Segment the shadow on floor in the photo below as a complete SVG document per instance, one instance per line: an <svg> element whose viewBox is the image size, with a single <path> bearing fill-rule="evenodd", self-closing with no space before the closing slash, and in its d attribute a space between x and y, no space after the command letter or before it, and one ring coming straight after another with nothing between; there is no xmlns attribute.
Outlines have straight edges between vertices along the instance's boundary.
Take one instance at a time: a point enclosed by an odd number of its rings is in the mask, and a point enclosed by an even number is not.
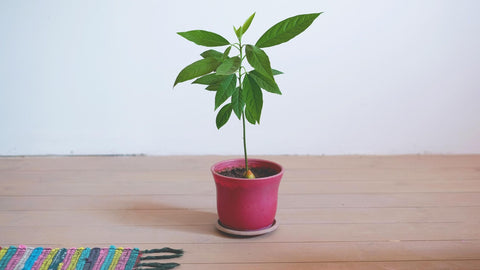
<svg viewBox="0 0 480 270"><path fill-rule="evenodd" d="M110 211L115 222L124 225L133 226L162 227L169 230L173 230L205 234L221 234L214 228L217 221L216 209L192 209L179 207L163 203L157 202L135 200L129 201L118 202L123 206L117 205L118 209Z"/></svg>
<svg viewBox="0 0 480 270"><path fill-rule="evenodd" d="M115 223L130 226L158 227L171 231L178 231L197 234L212 235L217 237L234 239L243 238L257 238L262 236L236 236L223 233L216 229L216 224L218 219L216 209L195 209L180 207L170 204L162 203L160 199L154 201L134 199L130 200L126 199L117 204L116 209L110 212Z"/></svg>

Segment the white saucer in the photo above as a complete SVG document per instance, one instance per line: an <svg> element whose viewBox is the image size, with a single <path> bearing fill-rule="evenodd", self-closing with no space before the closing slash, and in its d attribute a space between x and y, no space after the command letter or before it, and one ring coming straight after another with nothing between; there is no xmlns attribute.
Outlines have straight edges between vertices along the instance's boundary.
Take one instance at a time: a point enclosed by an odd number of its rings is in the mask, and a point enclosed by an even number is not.
<svg viewBox="0 0 480 270"><path fill-rule="evenodd" d="M238 236L256 236L261 235L275 231L278 227L278 223L275 219L274 221L271 225L265 228L257 230L253 230L245 231L232 229L227 227L223 226L219 220L218 219L216 226L218 230L227 234Z"/></svg>

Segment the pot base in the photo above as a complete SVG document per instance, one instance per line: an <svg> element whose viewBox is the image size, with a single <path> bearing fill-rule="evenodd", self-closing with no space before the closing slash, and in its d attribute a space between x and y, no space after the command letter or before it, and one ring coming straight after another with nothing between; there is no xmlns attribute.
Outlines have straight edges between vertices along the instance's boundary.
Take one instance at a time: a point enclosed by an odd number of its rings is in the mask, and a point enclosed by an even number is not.
<svg viewBox="0 0 480 270"><path fill-rule="evenodd" d="M237 230L227 227L225 227L218 219L216 226L217 229L222 232L230 235L239 236L246 236L244 237L252 236L256 236L266 234L274 231L278 228L278 224L276 220L269 226L265 228L257 230L251 230L247 231Z"/></svg>

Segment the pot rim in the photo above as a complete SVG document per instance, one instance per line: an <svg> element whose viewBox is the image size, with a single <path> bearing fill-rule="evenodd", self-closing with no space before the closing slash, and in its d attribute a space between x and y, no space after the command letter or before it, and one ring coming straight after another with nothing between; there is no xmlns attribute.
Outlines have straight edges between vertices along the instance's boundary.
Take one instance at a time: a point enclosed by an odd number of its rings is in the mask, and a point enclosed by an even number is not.
<svg viewBox="0 0 480 270"><path fill-rule="evenodd" d="M222 177L226 179L228 179L240 181L251 181L252 179L240 178L225 176L218 173L215 169L217 167L221 164L225 163L229 163L236 162L240 161L244 163L244 159L242 158L236 158L232 159L224 160L217 162L211 166L211 171L214 175ZM249 164L251 160L252 161L262 163L267 163L277 167L281 169L280 170L279 172L271 176L253 179L254 181L266 181L276 177L278 177L278 175L283 175L284 171L284 170L283 166L276 162L270 161L270 160L255 158L249 158Z"/></svg>

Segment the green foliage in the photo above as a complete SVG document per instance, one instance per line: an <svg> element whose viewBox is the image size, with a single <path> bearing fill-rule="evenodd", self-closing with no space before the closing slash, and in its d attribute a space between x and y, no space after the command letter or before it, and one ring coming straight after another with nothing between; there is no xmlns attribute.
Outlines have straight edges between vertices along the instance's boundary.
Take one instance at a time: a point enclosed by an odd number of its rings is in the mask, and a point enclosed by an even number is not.
<svg viewBox="0 0 480 270"><path fill-rule="evenodd" d="M199 54L204 58L214 58L218 60L218 61L222 61L223 57L223 55L222 53L212 49L211 49Z"/></svg>
<svg viewBox="0 0 480 270"><path fill-rule="evenodd" d="M306 30L321 13L314 13L310 14L298 15L284 20L278 23L265 32L260 38L255 45L258 47L262 48L274 46L288 41L301 33Z"/></svg>
<svg viewBox="0 0 480 270"><path fill-rule="evenodd" d="M245 112L250 123L254 124L259 123L263 104L261 89L274 94L282 94L273 76L284 73L271 68L270 60L267 54L261 48L274 46L288 41L306 30L321 13L304 14L288 18L276 24L265 32L255 44L242 44L242 38L250 26L255 16L254 12L240 27L234 29L238 42L233 44L218 34L203 30L195 30L184 32L178 32L179 35L199 45L208 47L227 46L224 52L210 49L201 53L202 59L193 63L182 70L175 80L174 86L181 82L196 79L191 83L206 85L206 90L216 91L215 100L215 109L219 108L228 98L232 96L231 108L239 119ZM243 64L245 58L253 69L248 72ZM238 55L229 57L232 47L238 49Z"/></svg>
<svg viewBox="0 0 480 270"><path fill-rule="evenodd" d="M217 115L216 120L216 125L218 129L219 129L227 123L231 115L232 111L232 104L230 103L222 107Z"/></svg>
<svg viewBox="0 0 480 270"><path fill-rule="evenodd" d="M233 111L240 121L242 115L245 104L244 100L242 97L238 87L237 87L236 91L232 94L231 101Z"/></svg>
<svg viewBox="0 0 480 270"><path fill-rule="evenodd" d="M282 72L271 68L270 60L267 54L262 48L270 47L287 42L307 29L321 13L304 14L288 18L276 24L265 32L254 45L241 43L243 36L249 28L255 16L254 12L239 28L233 27L238 42L232 43L218 34L203 30L195 30L184 32L178 32L179 35L190 41L202 46L211 47L227 46L223 52L211 49L200 54L202 58L181 70L174 83L174 87L179 83L195 79L192 83L206 85L206 90L215 91L215 110L221 107L216 116L216 125L218 129L225 125L233 112L243 122L244 148L246 164L248 170L248 165L246 156L245 119L252 124L259 124L263 106L263 96L262 89L268 92L281 95L281 91L275 80L274 75L284 74ZM238 54L230 57L232 47L238 50ZM245 57L252 69L248 71L244 64ZM231 102L223 105L229 98Z"/></svg>
<svg viewBox="0 0 480 270"><path fill-rule="evenodd" d="M217 67L216 74L221 75L229 75L235 73L239 69L241 65L241 61L240 57L236 56L234 57L225 59L220 66Z"/></svg>
<svg viewBox="0 0 480 270"><path fill-rule="evenodd" d="M237 78L235 74L231 74L221 81L220 84L219 88L217 90L215 97L215 110L223 104L227 99L231 97L236 89L236 78Z"/></svg>
<svg viewBox="0 0 480 270"><path fill-rule="evenodd" d="M246 56L249 63L253 68L263 75L273 79L273 74L272 69L270 65L270 61L268 56L264 51L257 47L252 45L246 45L245 52L246 50Z"/></svg>
<svg viewBox="0 0 480 270"><path fill-rule="evenodd" d="M255 81L261 88L269 92L282 95L281 94L281 92L278 86L273 77L267 76L264 75L256 70L253 70L248 73Z"/></svg>
<svg viewBox="0 0 480 270"><path fill-rule="evenodd" d="M246 119L252 124L259 123L262 109L263 105L263 97L262 92L260 88L253 77L246 73L243 83L243 90L242 95L246 105L245 110L247 114L252 117Z"/></svg>
<svg viewBox="0 0 480 270"><path fill-rule="evenodd" d="M182 32L178 32L178 34L187 39L199 45L210 47L214 47L228 45L230 44L230 42L221 36L215 33L207 31L201 30L191 30L193 31Z"/></svg>
<svg viewBox="0 0 480 270"><path fill-rule="evenodd" d="M175 81L174 86L181 82L187 81L212 72L222 63L216 59L212 57L208 57L203 59L202 59L195 62L186 67L180 72Z"/></svg>
<svg viewBox="0 0 480 270"><path fill-rule="evenodd" d="M205 76L200 77L191 83L194 84L213 85L218 84L225 79L226 75L218 75L214 73L210 73L212 74L203 75Z"/></svg>

